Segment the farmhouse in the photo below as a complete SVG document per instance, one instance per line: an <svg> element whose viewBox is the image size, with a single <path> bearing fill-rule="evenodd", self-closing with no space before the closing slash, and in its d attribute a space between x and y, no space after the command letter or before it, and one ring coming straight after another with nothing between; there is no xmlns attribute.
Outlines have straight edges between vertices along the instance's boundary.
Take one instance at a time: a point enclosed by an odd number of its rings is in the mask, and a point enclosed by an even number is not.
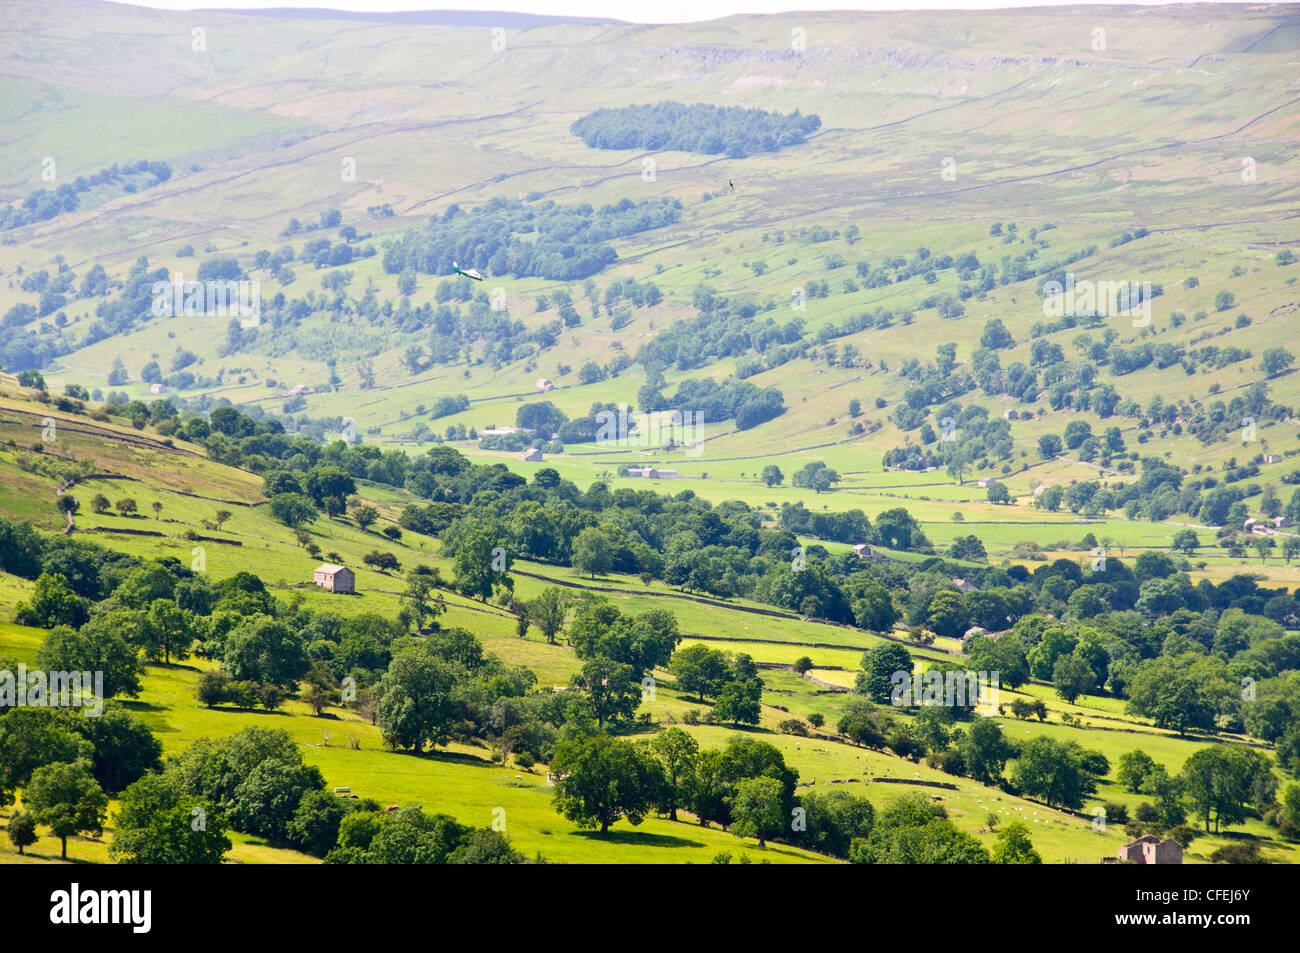
<svg viewBox="0 0 1300 953"><path fill-rule="evenodd" d="M494 427L478 431L480 437L497 436L505 436L519 432L519 428L511 427Z"/></svg>
<svg viewBox="0 0 1300 953"><path fill-rule="evenodd" d="M885 555L874 550L867 544L858 544L853 547L853 553L860 558L875 561L883 561L889 559Z"/></svg>
<svg viewBox="0 0 1300 953"><path fill-rule="evenodd" d="M641 467L639 468L631 467L626 470L627 476L631 477L655 479L674 479L678 478L678 474L676 470L670 469L662 469L650 467Z"/></svg>
<svg viewBox="0 0 1300 953"><path fill-rule="evenodd" d="M518 457L519 460L525 462L540 462L545 459L541 450L536 448L531 448Z"/></svg>
<svg viewBox="0 0 1300 953"><path fill-rule="evenodd" d="M323 564L314 571L314 584L335 593L350 594L355 593L355 575L352 570L345 567L333 564Z"/></svg>
<svg viewBox="0 0 1300 953"><path fill-rule="evenodd" d="M166 392L166 386L161 383L153 383L150 387L150 393L154 395L162 394Z"/></svg>
<svg viewBox="0 0 1300 953"><path fill-rule="evenodd" d="M1171 839L1162 840L1157 836L1148 834L1120 848L1118 852L1118 861L1123 862L1130 862L1138 864L1181 864L1183 860L1183 848L1175 841Z"/></svg>

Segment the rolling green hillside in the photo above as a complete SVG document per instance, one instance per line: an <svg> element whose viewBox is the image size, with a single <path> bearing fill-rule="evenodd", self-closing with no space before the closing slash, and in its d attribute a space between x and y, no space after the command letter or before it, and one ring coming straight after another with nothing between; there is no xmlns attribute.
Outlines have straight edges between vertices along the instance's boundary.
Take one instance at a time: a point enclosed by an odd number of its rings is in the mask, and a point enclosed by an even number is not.
<svg viewBox="0 0 1300 953"><path fill-rule="evenodd" d="M761 712L742 728L678 685L679 670L659 659L656 693L616 735L644 741L681 726L702 748L725 748L734 736L765 740L798 772L802 793L846 790L871 799L920 790L987 849L1006 820L1023 819L1045 862L1096 862L1131 839L1121 823L1092 824L1103 805L1137 811L1150 797L1118 779L1119 757L1138 747L1176 776L1197 750L1267 752L1267 776L1287 789L1287 723L1262 734L1238 682L1266 679L1294 695L1295 665L1282 661L1300 624L1300 13L1284 4L738 16L692 26L522 20L496 34L486 25L125 9L88 0L14 0L0 29L0 517L237 589L253 573L285 612L391 619L406 640L432 635L410 622L411 580L435 579L442 630L467 629L505 666L527 667L541 692L593 688L572 638L541 636L533 609L549 592L577 615L594 594L629 617L668 611L686 649L705 645L762 672ZM605 837L564 818L551 806L548 766L469 732L429 751L395 752L373 716L336 703L323 717L302 683L277 710L201 705L195 697L224 659L150 657L139 694L121 703L160 738L166 757L253 726L283 728L329 786L347 786L384 806L414 802L480 829L502 808L514 849L558 862L709 862L723 852L774 862L828 862L831 855L654 813ZM902 646L918 665L967 664L970 627L1040 640L1049 623L1069 626L1082 653L1104 616L1138 616L1152 643L1067 701L1052 655L991 717L1007 739L1043 736L1107 758L1095 786L1069 810L943 768L940 747L853 743L865 655ZM1216 708L1198 724L1126 703L1140 664L1200 653ZM0 571L0 656L31 663L55 624L23 624L49 573ZM645 144L669 141L624 107L671 102L781 114L743 144L714 134L699 109L671 132L680 152ZM585 439L578 425L614 408L702 414L688 442ZM158 282L228 280L250 286L258 311L158 313ZM465 584L464 540L480 530L517 541L550 518L554 547L520 544L478 599ZM1295 857L1274 813L1257 809L1187 848L1188 863L1242 840L1276 863ZM934 578L960 603L970 590L1018 590L1028 602L976 627L932 611ZM781 589L790 546L800 547L842 599ZM234 832L230 862L315 862L269 838ZM869 542L880 554L884 599L899 608L884 624L862 622L875 579L852 554ZM576 546L586 527L602 526L622 548L617 566L581 567ZM304 480L304 491L316 508L298 527L273 508L277 473ZM322 561L353 568L357 594L337 597L312 583ZM305 489L309 473L340 461L353 488L335 495ZM133 171L77 192L76 179L132 163L166 163L156 183ZM1143 289L1137 316L1105 305L1105 284ZM69 845L71 858L107 861L113 831ZM927 729L917 710L887 717L882 731ZM1073 289L1102 284L1101 303L1062 305ZM1254 621L1239 645L1224 614L1245 611ZM885 534L902 510L915 531L909 542ZM27 850L36 861L57 857L49 835ZM629 475L628 468L665 468L669 479ZM86 609L121 608L107 590Z"/></svg>
<svg viewBox="0 0 1300 953"><path fill-rule="evenodd" d="M884 644L881 636L778 612L746 600L708 600L667 586L614 575L594 581L571 569L521 560L514 564L517 597L532 598L548 581L572 588L604 587L624 613L667 608L678 618L686 646L697 643L750 655L764 670L765 687L759 724L742 732L774 743L812 789L857 782L854 792L881 804L914 782L957 783L939 796L956 825L992 845L986 815L1028 823L1036 847L1048 862L1093 862L1112 853L1125 838L1119 827L1096 831L1089 813L1105 801L1136 808L1142 798L1123 789L1112 777L1120 754L1139 746L1173 773L1202 744L1128 715L1114 698L1089 696L1067 705L1041 684L1002 694L1003 702L1040 698L1047 703L1046 721L1028 723L1004 716L997 719L1009 734L1075 740L1107 756L1113 774L1078 815L1053 809L882 751L864 750L831 733L799 738L778 728L782 720L820 715L833 725L851 697L833 686L851 687L863 651ZM79 475L73 491L84 499L97 490L137 500L139 515L78 513L78 536L144 560L173 557L187 565L201 551L213 581L251 570L289 604L332 612L397 614L402 578L361 566L361 554L379 544L396 552L406 572L418 566L454 570L437 541L412 534L395 545L347 518L326 520L309 528L313 542L357 569L357 597L332 596L309 583L316 564L285 527L270 517L256 481L245 471L213 463L183 443L108 421L55 412L56 435L38 455L20 451L51 414L39 402L12 392L1 400L0 473L8 499L33 501L29 510L10 510L53 532L63 521L49 501L64 475ZM488 745L457 743L421 757L388 750L376 727L355 712L337 708L318 718L303 700L291 700L276 712L204 708L194 698L197 676L218 666L198 656L180 664L149 664L139 698L122 702L157 734L170 757L202 737L220 737L251 726L285 728L331 786L343 785L383 803L417 802L471 824L486 824L503 807L514 846L558 862L706 862L721 851L775 862L830 859L777 844L760 853L724 830L651 818L611 839L593 838L557 816L550 805L544 769L497 764ZM520 640L510 609L447 592L443 625L470 628L490 652L536 672L542 685L562 685L581 668L569 646L548 644L535 630ZM632 737L682 723L701 745L721 746L737 732L720 725L694 724L703 706L659 672L659 697L640 706L649 719ZM244 863L313 862L313 858L238 833L229 860ZM8 624L0 629L0 653L31 665L46 631ZM378 485L362 485L357 494L378 507L385 522L418 497ZM1288 863L1294 851L1256 820L1233 832L1260 837L1271 860ZM101 838L75 839L68 849L75 860L104 861L112 827ZM1 594L7 607L32 596L30 583L6 573ZM950 660L951 642L908 647L923 664ZM1232 840L1210 835L1196 840L1187 862L1201 860ZM31 861L57 858L58 841L46 837L27 850ZM233 513L215 534L203 526L223 505ZM807 679L789 671L799 655L812 660ZM163 505L154 518L148 515L154 501ZM906 631L890 637L906 643Z"/></svg>
<svg viewBox="0 0 1300 953"><path fill-rule="evenodd" d="M1037 439L1078 419L1123 430L1128 449L1221 471L1229 458L1275 452L1284 462L1262 466L1256 487L1289 475L1297 428L1289 415L1264 419L1245 448L1230 429L1207 443L1187 434L1191 417L1265 379L1260 355L1283 342L1298 303L1292 269L1274 261L1295 239L1294 151L1285 147L1300 93L1282 79L1290 54L1265 41L1295 28L1287 8L1223 8L1024 12L945 17L924 14L731 19L692 27L546 26L507 33L504 50L493 50L490 31L358 22L323 33L320 22L215 16L196 52L185 17L143 12L127 29L96 4L69 4L84 35L124 52L91 74L71 68L72 49L55 45L14 60L6 101L16 103L10 200L42 187L40 157L54 157L61 177L87 173L126 153L170 162L176 174L165 184L14 230L0 249L0 310L42 301L22 280L61 257L79 282L93 263L105 267L113 290L137 257L192 279L203 260L234 255L265 298L317 294L334 301L289 329L278 319L232 351L224 318L177 317L87 339L98 301L71 296L63 328L34 315L20 326L64 351L40 369L51 385L148 396L140 371L154 360L166 377L179 348L194 354L189 384L167 389L178 399L224 400L333 425L350 417L366 438L421 453L430 433L508 425L541 376L560 387L549 397L571 418L598 401L636 405L647 370L635 360L640 346L695 310L697 288L803 325L803 351L748 379L785 394L785 414L739 433L731 420L706 420L702 454L598 453L571 444L555 463L565 475L590 479L621 464L654 462L702 480L690 487L710 499L748 497L765 463L790 471L819 458L845 476L824 506L870 510L888 495L978 501L981 494L881 468L885 451L917 440L893 415L915 375L901 370L951 341L959 372L968 371L987 318L1000 318L1016 343L998 354L1003 368L1031 361L1031 344L1056 344L1072 362L1079 333L1118 335L1109 346L1236 347L1247 359L1097 374L1139 411L1114 417L1049 404L1045 386L1031 402L1004 394L963 396L996 416L1018 409L1010 455L976 463L969 478L1002 477L1022 503L1034 484L1095 475L1039 461ZM656 283L664 301L651 307L591 307L581 286L569 284L581 322L504 360L480 339L449 360L412 372L403 355L437 337L374 314L365 299L434 306L440 278L421 274L406 297L382 264L384 246L431 216L498 198L592 204L663 197L684 203L679 223L613 243L620 260L594 277L597 299L619 278ZM589 109L665 98L817 113L822 127L794 149L743 158L590 149L566 127ZM1080 281L1147 281L1162 287L1147 328L1116 318L1045 331L1040 281L996 264L1023 258L1034 271L1091 246L1097 250L1068 268ZM376 254L324 269L295 260L288 286L253 264L254 253L336 236L334 229L283 235L290 218L309 223L333 208ZM848 292L858 261L875 268L924 246L935 255L973 255L999 273L987 291L948 270ZM489 288L529 336L557 319L533 300L564 287L555 281L492 277ZM752 362L744 351L698 370L663 367L664 393L700 374L719 380ZM634 361L613 378L581 384L576 370L623 354ZM95 136L96 153L69 144L90 115L132 146ZM883 310L909 317L858 333L838 331L852 315ZM1268 379L1268 400L1284 409L1296 403L1294 373ZM431 420L427 408L452 392L470 398L469 410ZM793 311L790 290L822 279L831 290ZM34 35L23 23L47 8L16 5L9 35ZM969 294L956 321L923 303ZM1146 413L1156 395L1179 409L1163 426ZM149 103L150 130L135 130L130 97ZM352 275L339 292L321 288L338 271ZM1106 518L1105 536L1129 535L1122 521ZM65 98L56 123L48 118L50 96ZM1264 573L1294 583L1278 559ZM300 383L312 392L292 401L281 396ZM127 382L106 384L117 359ZM802 51L785 41L802 29Z"/></svg>

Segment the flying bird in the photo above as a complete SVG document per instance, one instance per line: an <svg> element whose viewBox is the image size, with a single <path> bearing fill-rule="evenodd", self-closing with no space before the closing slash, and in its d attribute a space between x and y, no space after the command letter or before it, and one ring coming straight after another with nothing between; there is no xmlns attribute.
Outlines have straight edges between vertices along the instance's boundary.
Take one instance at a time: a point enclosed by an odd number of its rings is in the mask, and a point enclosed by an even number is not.
<svg viewBox="0 0 1300 953"><path fill-rule="evenodd" d="M453 269L459 274L477 281L482 281L486 278L475 269L471 268L467 270L461 269L455 261L453 261Z"/></svg>
<svg viewBox="0 0 1300 953"><path fill-rule="evenodd" d="M734 193L735 189L734 183L730 178L729 181L729 185Z"/></svg>

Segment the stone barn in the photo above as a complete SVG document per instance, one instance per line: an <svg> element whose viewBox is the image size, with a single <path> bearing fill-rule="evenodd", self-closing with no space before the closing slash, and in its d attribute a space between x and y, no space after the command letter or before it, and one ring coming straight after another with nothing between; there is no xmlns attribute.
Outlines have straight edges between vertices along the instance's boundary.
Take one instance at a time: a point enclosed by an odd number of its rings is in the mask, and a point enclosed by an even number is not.
<svg viewBox="0 0 1300 953"><path fill-rule="evenodd" d="M1171 839L1164 840L1154 835L1146 835L1122 847L1118 851L1119 862L1130 862L1138 864L1183 864L1183 849L1177 842Z"/></svg>
<svg viewBox="0 0 1300 953"><path fill-rule="evenodd" d="M352 570L342 566L331 564L323 564L314 571L314 581L316 585L335 593L350 594L355 594L355 575Z"/></svg>

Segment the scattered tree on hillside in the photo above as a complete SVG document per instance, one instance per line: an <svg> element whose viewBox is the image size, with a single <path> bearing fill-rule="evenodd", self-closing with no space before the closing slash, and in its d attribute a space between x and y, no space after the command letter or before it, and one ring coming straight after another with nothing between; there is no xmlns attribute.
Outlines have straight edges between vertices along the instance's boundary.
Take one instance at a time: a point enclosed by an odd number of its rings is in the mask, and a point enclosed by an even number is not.
<svg viewBox="0 0 1300 953"><path fill-rule="evenodd" d="M74 763L58 763L36 768L25 790L25 803L38 823L48 825L61 842L61 859L67 860L67 839L79 833L97 834L102 831L108 800L93 776L88 762L78 761Z"/></svg>

